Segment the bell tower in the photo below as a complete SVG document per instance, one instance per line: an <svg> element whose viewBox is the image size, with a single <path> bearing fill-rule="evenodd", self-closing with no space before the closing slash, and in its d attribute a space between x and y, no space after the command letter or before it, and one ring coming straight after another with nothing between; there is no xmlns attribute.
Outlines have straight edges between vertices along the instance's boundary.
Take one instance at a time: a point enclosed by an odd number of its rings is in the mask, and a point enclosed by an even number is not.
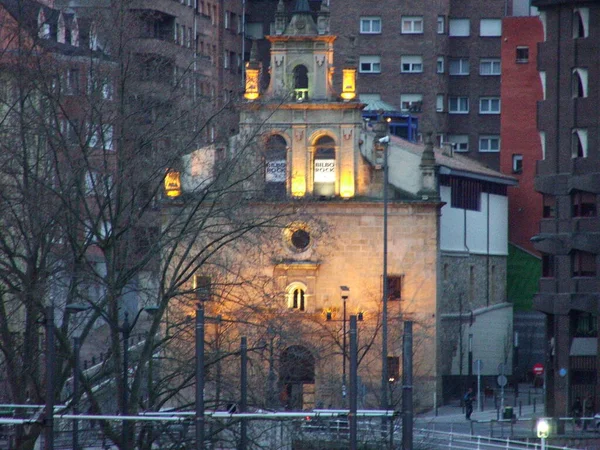
<svg viewBox="0 0 600 450"><path fill-rule="evenodd" d="M284 26L283 0L279 0L275 34L268 37L271 44L271 75L270 84L266 93L267 99L291 99L298 102L315 101L333 101L336 97L332 88L333 66L333 43L336 37L329 34L329 14L326 6L322 6L316 24L307 0L297 0L289 22Z"/></svg>

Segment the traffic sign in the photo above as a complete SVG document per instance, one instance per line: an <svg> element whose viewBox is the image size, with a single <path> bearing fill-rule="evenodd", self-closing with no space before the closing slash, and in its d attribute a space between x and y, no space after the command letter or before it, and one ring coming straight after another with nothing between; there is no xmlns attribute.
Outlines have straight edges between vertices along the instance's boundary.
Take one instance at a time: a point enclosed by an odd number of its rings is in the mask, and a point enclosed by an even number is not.
<svg viewBox="0 0 600 450"><path fill-rule="evenodd" d="M543 375L544 371L544 367L543 364L539 363L535 363L533 367L533 373L536 375Z"/></svg>
<svg viewBox="0 0 600 450"><path fill-rule="evenodd" d="M508 381L506 376L504 375L499 375L497 378L497 382L500 387L505 387Z"/></svg>

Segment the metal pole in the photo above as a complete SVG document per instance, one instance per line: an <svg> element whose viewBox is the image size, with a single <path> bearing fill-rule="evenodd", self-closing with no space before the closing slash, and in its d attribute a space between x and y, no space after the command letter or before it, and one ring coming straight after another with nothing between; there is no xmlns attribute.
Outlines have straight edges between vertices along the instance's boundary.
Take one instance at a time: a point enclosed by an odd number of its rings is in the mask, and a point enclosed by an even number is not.
<svg viewBox="0 0 600 450"><path fill-rule="evenodd" d="M350 318L350 409L349 417L350 437L350 450L357 450L357 406L358 388L357 383L358 379L357 372L358 359L357 354L358 347L357 342L357 315L351 315Z"/></svg>
<svg viewBox="0 0 600 450"><path fill-rule="evenodd" d="M200 450L204 448L204 336L205 332L204 325L204 309L199 303L196 311L195 336L195 341L196 363L195 373L196 377L196 400L195 423L196 445L196 450Z"/></svg>
<svg viewBox="0 0 600 450"><path fill-rule="evenodd" d="M124 322L122 327L123 339L123 381L122 404L122 416L128 416L128 354L130 331L130 327L128 317L128 312L125 312ZM129 447L129 441L128 422L124 419L122 422L122 440L123 450L127 450Z"/></svg>
<svg viewBox="0 0 600 450"><path fill-rule="evenodd" d="M413 321L404 321L404 327L403 350L403 393L402 410L403 408L402 423L403 427L402 436L403 450L413 450Z"/></svg>
<svg viewBox="0 0 600 450"><path fill-rule="evenodd" d="M388 397L387 393L388 387L388 363L387 359L388 355L388 282L387 266L388 246L388 180L389 176L388 159L388 143L384 144L384 163L383 202L384 203L383 220L383 288L382 311L382 363L381 386L381 408L385 411L388 407ZM381 116L379 120L385 120Z"/></svg>
<svg viewBox="0 0 600 450"><path fill-rule="evenodd" d="M468 339L468 375L471 376L473 375L473 335L474 334L470 333ZM470 384L471 380L469 380Z"/></svg>
<svg viewBox="0 0 600 450"><path fill-rule="evenodd" d="M343 303L343 347L342 364L343 368L342 373L342 401L343 407L346 407L347 383L346 385L346 358L347 340L346 317L346 306L347 296L342 295Z"/></svg>
<svg viewBox="0 0 600 450"><path fill-rule="evenodd" d="M78 415L79 388L79 369L80 347L80 337L74 337L73 340L74 364L73 375L73 404L72 409L73 415ZM79 450L78 437L78 420L74 418L73 423L73 429L72 442L73 450Z"/></svg>
<svg viewBox="0 0 600 450"><path fill-rule="evenodd" d="M54 381L55 347L54 324L54 306L46 306L46 320L45 324L46 328L46 398L44 428L44 450L54 450L53 432L54 424L53 418L54 408L55 385Z"/></svg>
<svg viewBox="0 0 600 450"><path fill-rule="evenodd" d="M247 338L242 336L240 349L241 357L241 388L240 411L242 413L246 412L247 406ZM242 417L240 427L240 450L246 450L247 446L247 422Z"/></svg>

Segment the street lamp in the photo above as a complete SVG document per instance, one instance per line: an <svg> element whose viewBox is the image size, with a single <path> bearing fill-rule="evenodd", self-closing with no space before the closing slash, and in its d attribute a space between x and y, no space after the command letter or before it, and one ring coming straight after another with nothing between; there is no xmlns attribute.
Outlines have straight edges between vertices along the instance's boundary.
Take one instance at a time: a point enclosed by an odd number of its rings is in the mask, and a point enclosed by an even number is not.
<svg viewBox="0 0 600 450"><path fill-rule="evenodd" d="M342 332L343 333L342 340L342 396L344 405L345 407L347 392L347 373L346 369L347 349L347 301L349 297L349 293L350 289L346 286L340 286L341 296L343 308L342 309L342 319L337 321L341 321L343 323ZM326 311L326 321L335 321L337 320L333 320L331 311ZM364 316L362 311L357 314L357 321L362 321Z"/></svg>
<svg viewBox="0 0 600 450"><path fill-rule="evenodd" d="M387 271L388 237L388 205L389 201L388 186L389 178L388 155L388 145L390 140L388 124L381 113L379 119L373 128L376 133L375 140L376 138L375 147L377 153L383 153L383 167L384 171L383 190L383 269L382 326L382 362L381 385L381 408L385 411L388 407L388 397L387 393L388 385L388 381L387 377L388 371L388 300L388 275Z"/></svg>
<svg viewBox="0 0 600 450"><path fill-rule="evenodd" d="M122 411L122 416L128 416L128 363L129 341L130 335L143 311L147 312L149 314L153 314L160 309L156 306L150 306L139 309L131 325L129 322L127 310L125 313L124 321L121 327L117 330L123 334L123 374ZM129 448L129 441L128 422L126 418L124 418L122 425L122 437L123 449L126 450Z"/></svg>
<svg viewBox="0 0 600 450"><path fill-rule="evenodd" d="M78 414L79 390L79 374L80 370L79 366L80 362L80 351L81 341L80 336L73 336L73 343L74 362L73 369L73 390L72 409L72 413L75 417ZM86 311L90 308L85 305L72 303L65 306L65 311L74 314ZM78 435L78 421L76 417L73 421L72 436L72 444L73 450L79 450Z"/></svg>
<svg viewBox="0 0 600 450"><path fill-rule="evenodd" d="M547 419L541 418L543 419L539 419L536 425L537 432L537 436L541 439L541 450L545 450L546 448L546 438L548 437L549 433L550 427L549 423Z"/></svg>

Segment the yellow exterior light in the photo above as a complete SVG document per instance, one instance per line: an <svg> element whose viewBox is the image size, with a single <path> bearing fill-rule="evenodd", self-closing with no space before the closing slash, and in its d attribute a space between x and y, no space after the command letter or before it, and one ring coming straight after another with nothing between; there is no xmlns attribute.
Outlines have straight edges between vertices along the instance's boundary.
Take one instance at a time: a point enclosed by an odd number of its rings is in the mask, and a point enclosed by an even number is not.
<svg viewBox="0 0 600 450"><path fill-rule="evenodd" d="M166 196L172 198L179 197L181 194L181 186L180 173L177 171L169 170L166 175L164 181L164 187Z"/></svg>
<svg viewBox="0 0 600 450"><path fill-rule="evenodd" d="M354 99L356 95L356 68L346 68L342 70L343 74L343 87L341 96L344 100L348 101Z"/></svg>
<svg viewBox="0 0 600 450"><path fill-rule="evenodd" d="M251 68L250 63L246 63L246 73L245 88L244 97L248 100L254 100L259 98L259 77L260 69L256 68Z"/></svg>
<svg viewBox="0 0 600 450"><path fill-rule="evenodd" d="M353 174L349 171L345 171L341 176L340 185L340 196L345 199L351 198L355 195L354 180Z"/></svg>
<svg viewBox="0 0 600 450"><path fill-rule="evenodd" d="M294 176L292 179L292 184L291 189L293 198L294 197L302 197L305 195L306 191L306 187L305 178L302 176Z"/></svg>

